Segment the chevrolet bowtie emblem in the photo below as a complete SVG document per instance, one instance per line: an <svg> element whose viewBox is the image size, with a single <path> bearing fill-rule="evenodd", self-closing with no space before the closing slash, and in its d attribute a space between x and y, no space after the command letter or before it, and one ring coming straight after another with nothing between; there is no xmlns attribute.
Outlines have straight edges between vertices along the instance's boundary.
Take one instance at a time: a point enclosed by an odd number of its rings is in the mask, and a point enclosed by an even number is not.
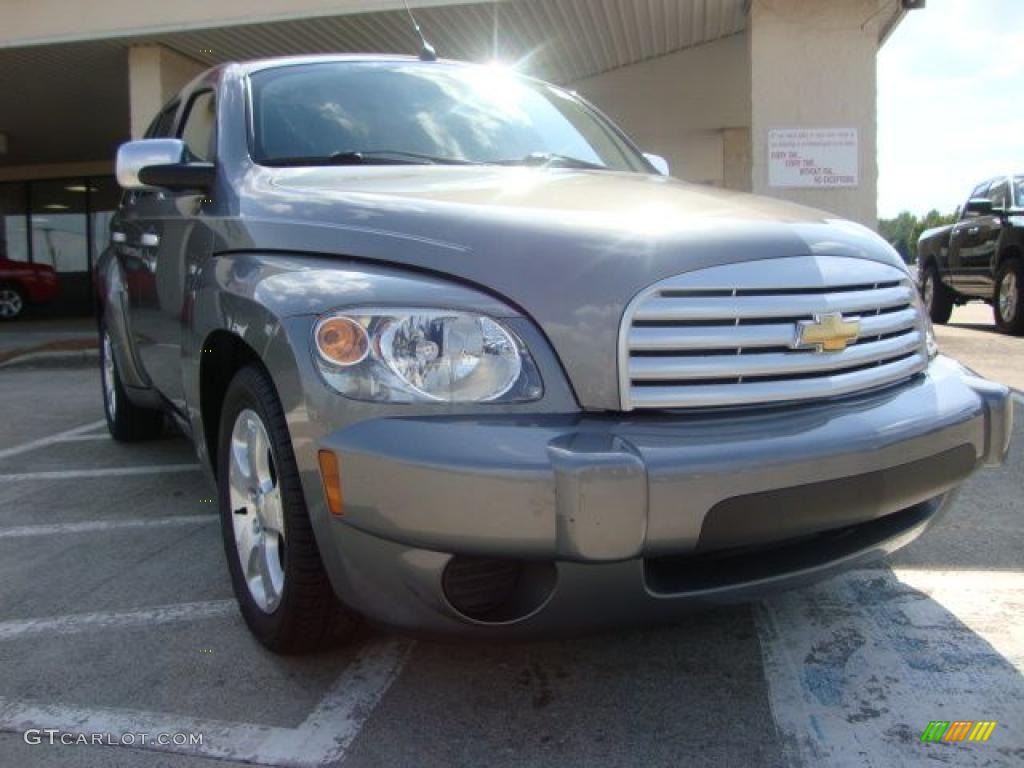
<svg viewBox="0 0 1024 768"><path fill-rule="evenodd" d="M860 318L845 319L839 312L830 314L816 315L814 320L808 320L800 321L797 325L797 333L794 348L803 349L813 347L818 353L842 351L858 338L860 330Z"/></svg>

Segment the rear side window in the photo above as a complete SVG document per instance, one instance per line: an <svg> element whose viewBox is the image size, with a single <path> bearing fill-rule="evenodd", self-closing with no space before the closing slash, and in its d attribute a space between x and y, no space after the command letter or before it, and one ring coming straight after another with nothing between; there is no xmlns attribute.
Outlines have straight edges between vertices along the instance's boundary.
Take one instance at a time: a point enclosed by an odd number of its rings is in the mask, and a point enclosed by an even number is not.
<svg viewBox="0 0 1024 768"><path fill-rule="evenodd" d="M192 159L203 161L214 161L216 152L215 138L216 132L216 116L215 97L213 91L205 91L195 95L190 102L180 136L188 149Z"/></svg>

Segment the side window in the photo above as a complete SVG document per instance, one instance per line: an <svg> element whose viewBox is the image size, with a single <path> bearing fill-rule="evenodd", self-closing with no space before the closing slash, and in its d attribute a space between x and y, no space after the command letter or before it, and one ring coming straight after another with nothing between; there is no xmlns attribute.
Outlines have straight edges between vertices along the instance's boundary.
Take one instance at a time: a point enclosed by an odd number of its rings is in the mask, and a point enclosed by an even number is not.
<svg viewBox="0 0 1024 768"><path fill-rule="evenodd" d="M211 161L215 160L216 146L215 142L216 130L216 116L215 97L213 91L205 91L195 95L190 102L180 135L193 159L203 161Z"/></svg>
<svg viewBox="0 0 1024 768"><path fill-rule="evenodd" d="M987 197L991 200L994 209L1007 210L1009 207L1009 185L1006 179L994 183L988 192Z"/></svg>
<svg viewBox="0 0 1024 768"><path fill-rule="evenodd" d="M175 101L164 108L157 116L150 125L145 134L145 138L165 138L170 137L174 119L179 103Z"/></svg>

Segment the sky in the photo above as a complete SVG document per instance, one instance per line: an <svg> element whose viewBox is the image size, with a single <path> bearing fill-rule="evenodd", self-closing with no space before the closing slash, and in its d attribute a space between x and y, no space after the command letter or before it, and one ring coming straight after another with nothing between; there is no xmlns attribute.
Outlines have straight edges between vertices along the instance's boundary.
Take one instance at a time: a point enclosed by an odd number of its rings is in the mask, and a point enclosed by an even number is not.
<svg viewBox="0 0 1024 768"><path fill-rule="evenodd" d="M892 218L904 209L920 215L934 208L945 214L963 202L974 185L990 176L1008 172L1024 172L1024 0L927 0L927 9L909 12L878 54L879 217Z"/></svg>

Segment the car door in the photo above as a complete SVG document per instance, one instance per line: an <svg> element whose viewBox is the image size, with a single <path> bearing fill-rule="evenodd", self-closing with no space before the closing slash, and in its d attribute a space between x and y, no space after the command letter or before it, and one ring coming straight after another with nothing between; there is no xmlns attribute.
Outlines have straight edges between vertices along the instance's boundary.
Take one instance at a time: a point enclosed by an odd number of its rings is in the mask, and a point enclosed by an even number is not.
<svg viewBox="0 0 1024 768"><path fill-rule="evenodd" d="M1011 207L1011 188L1009 177L994 181L987 193L987 197L992 203L992 215L977 218L979 230L976 236L976 243L970 257L970 262L965 265L966 270L972 277L982 296L988 297L993 294L995 287L995 269L998 258L998 248L1003 229L1007 224L1006 214Z"/></svg>
<svg viewBox="0 0 1024 768"><path fill-rule="evenodd" d="M978 216L967 211L967 205L965 202L961 218L954 226L951 233L949 250L950 282L959 293L970 296L989 296L991 292L991 282L978 274L978 253L986 237L990 225L988 216ZM992 183L987 181L977 186L972 192L969 199L986 198Z"/></svg>
<svg viewBox="0 0 1024 768"><path fill-rule="evenodd" d="M139 350L142 365L155 388L184 414L186 409L182 357L182 346L191 317L190 286L200 262L208 256L213 236L203 221L203 211L211 202L206 192L163 190L149 196L138 205L143 258L153 276L153 300L145 307L145 331L149 337L147 344ZM174 134L185 143L185 161L215 161L216 97L214 88L201 86L186 96Z"/></svg>

